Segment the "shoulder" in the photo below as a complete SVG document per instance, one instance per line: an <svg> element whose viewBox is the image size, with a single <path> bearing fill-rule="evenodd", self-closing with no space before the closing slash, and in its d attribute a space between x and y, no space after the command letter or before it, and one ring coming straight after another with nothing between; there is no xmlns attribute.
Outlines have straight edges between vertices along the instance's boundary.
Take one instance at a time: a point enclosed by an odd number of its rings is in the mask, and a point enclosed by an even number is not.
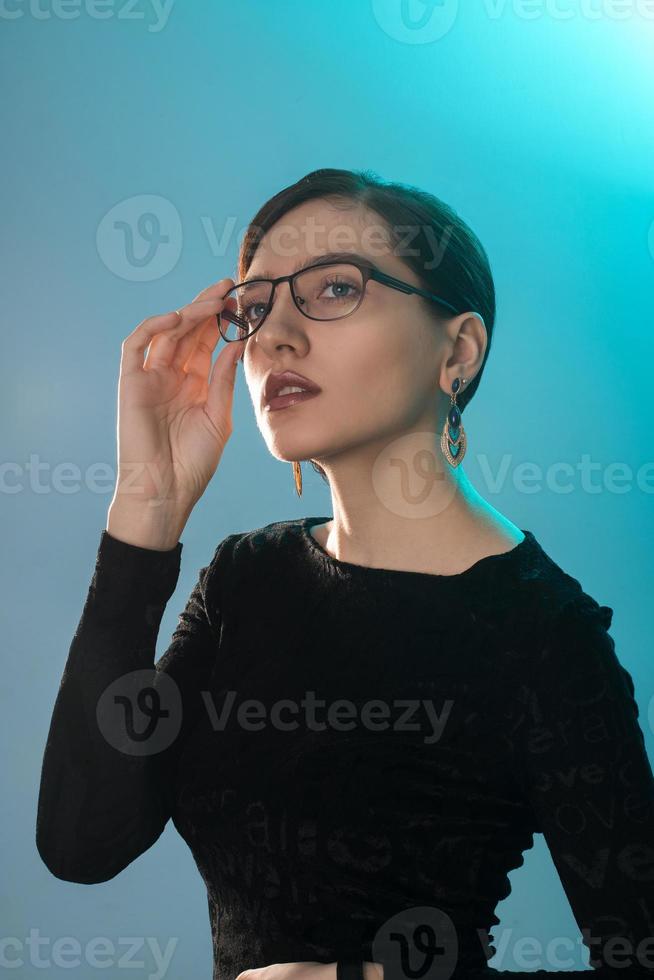
<svg viewBox="0 0 654 980"><path fill-rule="evenodd" d="M600 745L613 733L628 741L634 740L642 744L643 735L638 723L639 712L633 678L622 660L611 632L614 610L591 593L579 579L565 571L538 545L531 550L530 574L522 575L519 585L523 598L521 624L525 641L514 653L512 646L507 662L512 668L521 715L530 729L557 739L562 751L576 739L577 746L592 742Z"/></svg>
<svg viewBox="0 0 654 980"><path fill-rule="evenodd" d="M553 615L540 643L535 651L532 672L534 688L559 685L557 694L562 697L567 693L586 691L589 698L599 690L612 691L615 696L634 697L634 685L631 675L619 659L614 638L610 632L614 611L610 606L601 604L585 591L581 590L565 602Z"/></svg>
<svg viewBox="0 0 654 980"><path fill-rule="evenodd" d="M526 532L527 541L515 551L515 559L506 564L506 574L492 576L483 583L483 592L475 603L476 621L481 616L491 629L497 631L503 653L499 666L503 667L520 682L525 683L574 670L583 671L615 659L614 642L608 631L611 626L614 610L594 597L580 580L568 572L557 563L531 532ZM497 656L497 649L489 654ZM574 652L574 662L569 661Z"/></svg>
<svg viewBox="0 0 654 980"><path fill-rule="evenodd" d="M615 647L608 631L612 623L614 611L612 607L602 603L585 589L581 581L561 567L533 537L533 546L530 550L531 563L527 574L523 576L521 584L524 591L531 595L531 608L538 608L538 628L537 659L544 662L552 661L564 650L576 649L581 657L583 652L591 658L606 654Z"/></svg>
<svg viewBox="0 0 654 980"><path fill-rule="evenodd" d="M633 678L616 649L616 643L610 631L614 609L600 602L578 585L547 610L540 636L532 643L522 677L521 696L532 724L540 727L579 730L582 739L603 739L601 732L620 732L623 739L635 738L642 742L643 734L637 723L639 711Z"/></svg>
<svg viewBox="0 0 654 980"><path fill-rule="evenodd" d="M258 574L266 570L266 565L279 567L279 563L283 556L288 554L293 543L297 542L302 522L302 519L276 521L253 529L231 533L220 541L207 568L208 575L212 577L228 573L233 577L254 572Z"/></svg>
<svg viewBox="0 0 654 980"><path fill-rule="evenodd" d="M302 524L301 518L276 521L247 531L234 532L226 537L216 550L216 555L222 556L225 552L229 553L233 560L243 562L253 555L263 556L284 549L292 540L296 540Z"/></svg>

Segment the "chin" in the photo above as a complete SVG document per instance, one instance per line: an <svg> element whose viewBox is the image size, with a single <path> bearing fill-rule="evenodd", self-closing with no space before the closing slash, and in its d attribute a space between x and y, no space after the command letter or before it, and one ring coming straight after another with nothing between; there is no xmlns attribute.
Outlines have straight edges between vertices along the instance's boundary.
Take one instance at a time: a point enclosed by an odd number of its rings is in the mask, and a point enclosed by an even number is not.
<svg viewBox="0 0 654 980"><path fill-rule="evenodd" d="M329 455L329 450L322 444L317 444L315 439L270 438L266 440L267 447L272 456L282 462L304 462L312 458L316 459L322 456Z"/></svg>
<svg viewBox="0 0 654 980"><path fill-rule="evenodd" d="M305 451L300 450L292 451L289 449L282 450L278 449L270 449L271 455L279 461L288 463L295 462L307 462L312 458L317 459L319 454L313 449Z"/></svg>

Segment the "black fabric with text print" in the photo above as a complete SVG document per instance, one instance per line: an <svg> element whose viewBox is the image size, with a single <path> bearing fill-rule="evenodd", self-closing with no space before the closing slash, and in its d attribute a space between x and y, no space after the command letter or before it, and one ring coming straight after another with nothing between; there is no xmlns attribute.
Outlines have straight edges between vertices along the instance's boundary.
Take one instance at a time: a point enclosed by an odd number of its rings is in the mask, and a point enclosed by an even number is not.
<svg viewBox="0 0 654 980"><path fill-rule="evenodd" d="M600 605L551 559L530 531L509 551L483 558L460 574L444 575L361 566L331 558L310 532L326 517L284 521L225 537L197 578L166 652L154 662L160 620L179 579L182 543L165 553L126 544L103 530L90 587L56 697L42 767L36 831L37 849L53 876L86 884L109 881L157 841L169 819L188 845L207 889L214 980L233 980L240 971L283 962L373 961L384 965L384 980L402 980L408 957L414 968L430 954L441 971L420 976L531 978L552 976L559 968L512 972L490 968L496 905L511 892L508 875L542 832L598 978L654 974L654 886L654 784L630 674L619 661L609 632L613 609ZM564 977L589 977L582 961ZM585 952L579 937L571 936L567 948Z"/></svg>

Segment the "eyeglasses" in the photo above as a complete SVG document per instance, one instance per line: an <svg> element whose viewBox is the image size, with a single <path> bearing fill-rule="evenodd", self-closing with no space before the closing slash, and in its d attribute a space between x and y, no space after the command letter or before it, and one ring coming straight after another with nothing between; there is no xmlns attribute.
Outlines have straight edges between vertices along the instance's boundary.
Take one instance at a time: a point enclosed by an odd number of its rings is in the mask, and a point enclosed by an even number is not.
<svg viewBox="0 0 654 980"><path fill-rule="evenodd" d="M455 314L462 312L443 298L395 278L362 261L318 262L289 275L271 279L253 279L237 284L224 295L225 305L217 315L220 333L228 343L248 338L262 326L272 306L276 287L283 282L288 282L295 305L302 314L312 320L335 320L351 315L360 307L365 295L367 282L371 279L407 294L416 294L433 301Z"/></svg>

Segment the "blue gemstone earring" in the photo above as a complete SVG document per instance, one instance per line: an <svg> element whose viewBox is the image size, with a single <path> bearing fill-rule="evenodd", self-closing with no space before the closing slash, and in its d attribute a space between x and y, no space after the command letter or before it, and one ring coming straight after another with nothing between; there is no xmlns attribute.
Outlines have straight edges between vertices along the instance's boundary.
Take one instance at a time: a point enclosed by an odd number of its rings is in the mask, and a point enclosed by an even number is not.
<svg viewBox="0 0 654 980"><path fill-rule="evenodd" d="M462 462L466 451L466 434L461 421L461 412L455 400L460 387L468 381L464 378L460 379L456 378L452 381L451 396L451 403L443 429L441 437L441 450L451 466L456 467Z"/></svg>

